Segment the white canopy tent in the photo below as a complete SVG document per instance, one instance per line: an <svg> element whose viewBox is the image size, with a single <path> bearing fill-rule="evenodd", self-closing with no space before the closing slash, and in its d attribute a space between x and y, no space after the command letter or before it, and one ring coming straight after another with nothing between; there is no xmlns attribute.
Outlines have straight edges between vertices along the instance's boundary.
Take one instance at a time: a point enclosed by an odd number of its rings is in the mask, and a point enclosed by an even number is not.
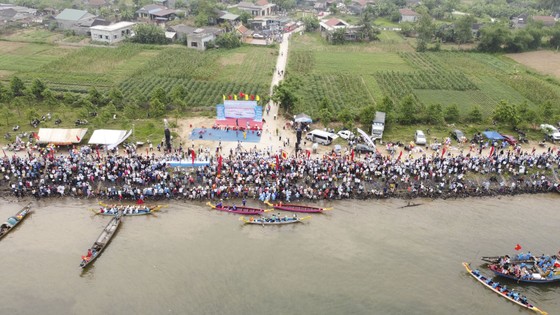
<svg viewBox="0 0 560 315"><path fill-rule="evenodd" d="M125 130L115 130L99 129L94 131L88 143L96 145L107 145L109 149L111 149L117 146L123 142L132 134L132 130L127 131Z"/></svg>
<svg viewBox="0 0 560 315"><path fill-rule="evenodd" d="M87 128L84 129L80 128L71 129L59 128L39 128L37 143L41 144L50 143L58 145L67 145L80 143L83 138L87 132Z"/></svg>

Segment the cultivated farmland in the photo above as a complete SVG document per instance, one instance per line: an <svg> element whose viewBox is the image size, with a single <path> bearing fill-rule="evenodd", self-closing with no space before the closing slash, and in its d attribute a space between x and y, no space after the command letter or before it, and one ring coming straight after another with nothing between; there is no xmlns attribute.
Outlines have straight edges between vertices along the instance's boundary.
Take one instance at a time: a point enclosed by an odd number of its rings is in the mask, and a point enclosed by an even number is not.
<svg viewBox="0 0 560 315"><path fill-rule="evenodd" d="M538 74L504 56L466 52L449 51L418 53L409 44L410 39L405 39L393 32L381 32L380 41L368 44L361 43L333 46L324 42L318 34L293 35L288 68L289 77L295 77L302 82L298 91L299 100L294 107L296 112L303 111L315 117L319 116L319 110L325 103L325 97L337 115L341 109L346 109L356 116L364 106L379 103L383 97L388 97L397 105L405 96L411 95L414 103L421 108L434 104L448 105L455 104L462 115L466 114L476 105L480 105L483 113L487 115L491 113L495 105L502 100L515 104L526 103L530 108L535 109L544 102L551 101L555 106L560 106L560 81Z"/></svg>

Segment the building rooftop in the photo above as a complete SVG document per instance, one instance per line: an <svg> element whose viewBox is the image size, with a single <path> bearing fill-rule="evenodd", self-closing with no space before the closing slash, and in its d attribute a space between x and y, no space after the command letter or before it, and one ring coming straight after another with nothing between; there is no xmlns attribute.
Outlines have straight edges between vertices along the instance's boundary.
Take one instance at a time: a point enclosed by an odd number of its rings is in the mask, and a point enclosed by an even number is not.
<svg viewBox="0 0 560 315"><path fill-rule="evenodd" d="M61 13L56 16L55 19L60 20L78 21L84 18L86 18L93 15L87 12L87 11L72 9L64 9Z"/></svg>
<svg viewBox="0 0 560 315"><path fill-rule="evenodd" d="M109 31L113 31L134 26L137 23L131 22L127 22L124 21L109 25L102 25L92 26L91 29L94 30Z"/></svg>
<svg viewBox="0 0 560 315"><path fill-rule="evenodd" d="M399 11L401 15L412 16L420 16L420 14L410 9L406 9L406 8L404 9L399 9Z"/></svg>

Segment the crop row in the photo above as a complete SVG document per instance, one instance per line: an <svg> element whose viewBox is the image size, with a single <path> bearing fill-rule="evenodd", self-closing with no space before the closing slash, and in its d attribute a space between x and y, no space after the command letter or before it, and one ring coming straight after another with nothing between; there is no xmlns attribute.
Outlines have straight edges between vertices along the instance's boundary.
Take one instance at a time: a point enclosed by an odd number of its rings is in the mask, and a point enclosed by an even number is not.
<svg viewBox="0 0 560 315"><path fill-rule="evenodd" d="M309 74L312 70L315 64L314 55L311 51L296 51L290 54L289 65L289 72L295 72L299 74Z"/></svg>
<svg viewBox="0 0 560 315"><path fill-rule="evenodd" d="M157 88L161 87L169 94L175 85L181 85L187 90L187 96L183 101L189 106L213 106L222 102L223 95L235 94L242 92L249 94L265 96L267 93L267 87L259 84L243 84L235 82L219 82L215 81L211 82L191 79L182 79L163 77L142 78L136 77L124 81L119 86L125 97L132 97L139 93L145 98L149 99L153 91Z"/></svg>

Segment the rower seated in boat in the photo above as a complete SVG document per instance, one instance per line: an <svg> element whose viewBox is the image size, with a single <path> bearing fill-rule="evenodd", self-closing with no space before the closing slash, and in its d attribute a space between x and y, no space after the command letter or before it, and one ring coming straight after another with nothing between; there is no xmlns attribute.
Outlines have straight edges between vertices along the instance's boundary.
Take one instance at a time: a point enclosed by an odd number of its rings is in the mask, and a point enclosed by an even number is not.
<svg viewBox="0 0 560 315"><path fill-rule="evenodd" d="M216 204L217 209L218 208L222 208L223 206L223 204L221 200Z"/></svg>
<svg viewBox="0 0 560 315"><path fill-rule="evenodd" d="M234 203L232 208L233 210L237 210L237 207Z"/></svg>

